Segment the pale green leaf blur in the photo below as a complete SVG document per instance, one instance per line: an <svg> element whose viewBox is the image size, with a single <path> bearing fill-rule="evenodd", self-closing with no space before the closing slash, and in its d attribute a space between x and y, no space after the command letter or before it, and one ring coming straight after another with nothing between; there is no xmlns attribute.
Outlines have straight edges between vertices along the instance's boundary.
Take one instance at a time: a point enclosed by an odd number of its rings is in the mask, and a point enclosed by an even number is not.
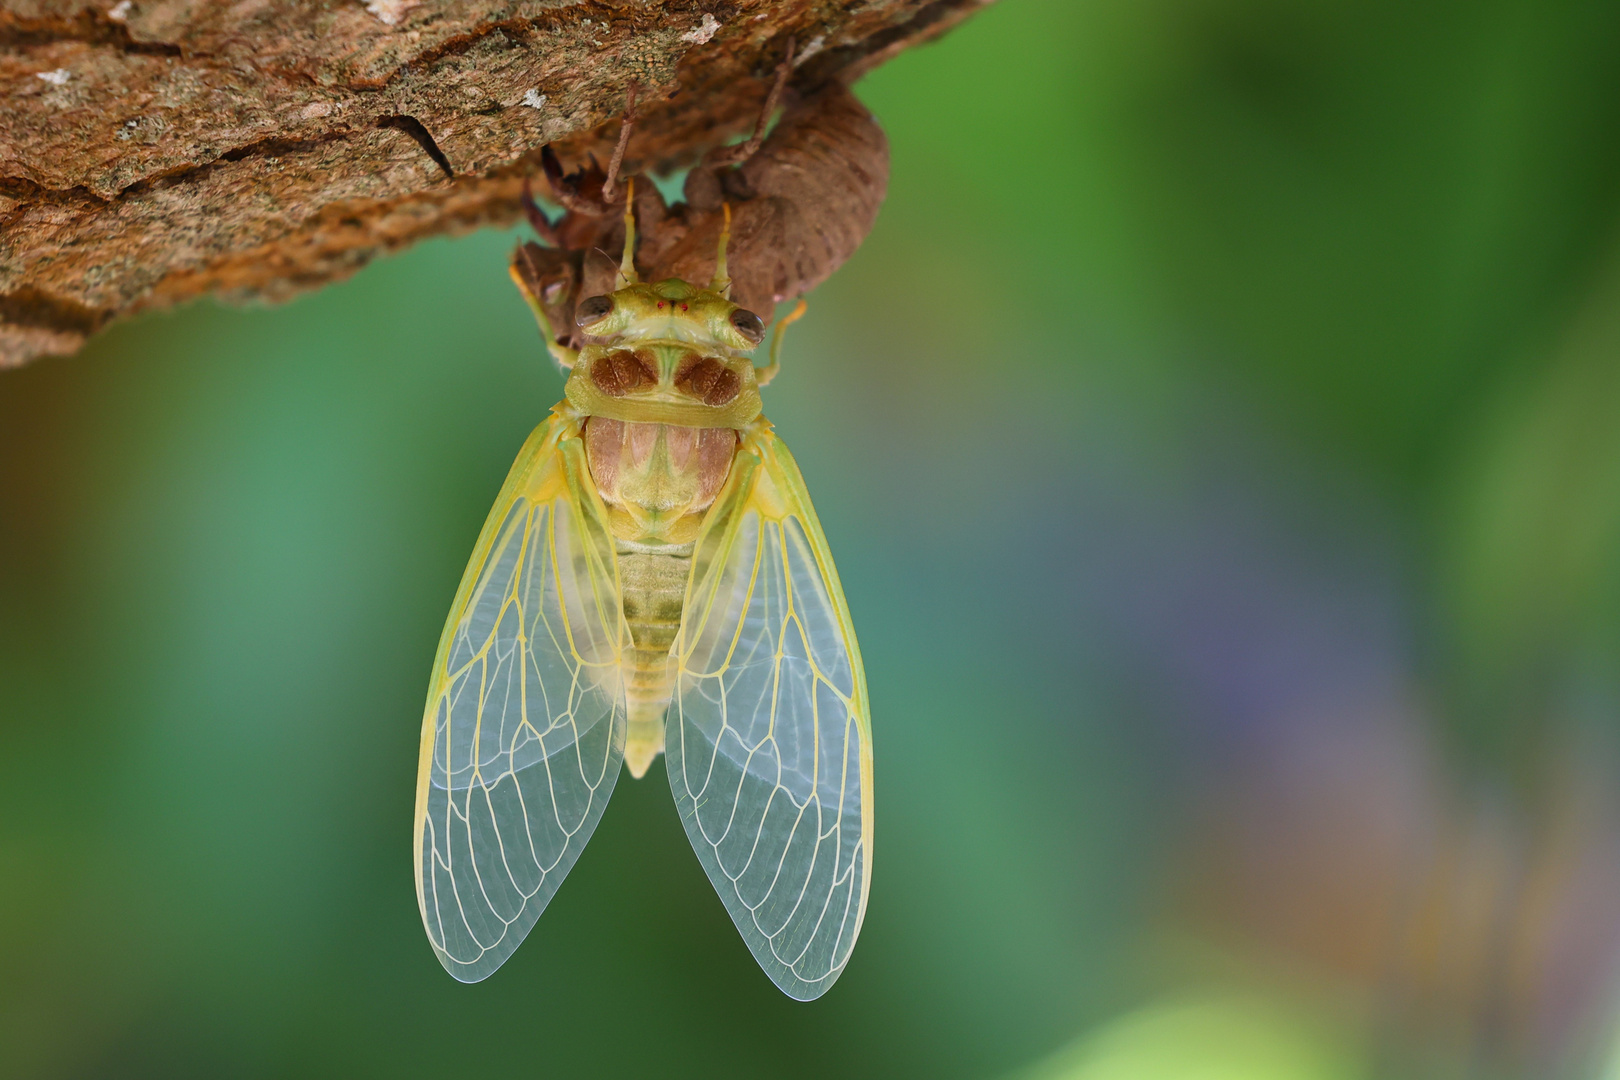
<svg viewBox="0 0 1620 1080"><path fill-rule="evenodd" d="M504 266L519 229L427 243L282 308L194 307L117 326L76 356L0 373L0 1078L501 1077L1555 1080L1620 1075L1620 198L1620 5L1562 0L1001 0L937 44L905 54L859 86L893 141L893 185L875 232L793 327L765 408L802 467L833 550L866 658L876 750L876 833L870 909L853 959L833 992L809 1006L782 997L754 964L687 844L661 767L620 787L585 854L515 957L484 984L458 985L436 962L417 916L409 849L418 735L429 664L461 570L507 465L562 389Z"/></svg>
<svg viewBox="0 0 1620 1080"><path fill-rule="evenodd" d="M1175 1000L1152 1006L1105 1024L1021 1076L1017 1080L1354 1080L1367 1075L1347 1049L1313 1019L1262 1000L1216 997Z"/></svg>

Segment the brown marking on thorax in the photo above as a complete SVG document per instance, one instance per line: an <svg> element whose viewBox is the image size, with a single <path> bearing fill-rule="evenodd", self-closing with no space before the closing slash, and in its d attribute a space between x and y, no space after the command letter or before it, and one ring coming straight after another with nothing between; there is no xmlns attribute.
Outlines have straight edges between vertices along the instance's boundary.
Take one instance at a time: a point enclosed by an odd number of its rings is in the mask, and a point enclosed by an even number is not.
<svg viewBox="0 0 1620 1080"><path fill-rule="evenodd" d="M656 362L651 356L629 350L619 349L596 358L591 364L590 375L596 386L606 395L618 397L648 386L656 386L660 381Z"/></svg>
<svg viewBox="0 0 1620 1080"><path fill-rule="evenodd" d="M674 374L674 385L678 390L711 406L722 406L735 399L741 388L741 381L738 375L717 358L690 354L681 361Z"/></svg>
<svg viewBox="0 0 1620 1080"><path fill-rule="evenodd" d="M581 352L565 391L569 401L585 415L610 417L629 423L658 423L696 428L725 427L740 431L759 415L759 397L751 360L744 356L726 355L727 349L684 342L651 339L612 345L587 345Z"/></svg>

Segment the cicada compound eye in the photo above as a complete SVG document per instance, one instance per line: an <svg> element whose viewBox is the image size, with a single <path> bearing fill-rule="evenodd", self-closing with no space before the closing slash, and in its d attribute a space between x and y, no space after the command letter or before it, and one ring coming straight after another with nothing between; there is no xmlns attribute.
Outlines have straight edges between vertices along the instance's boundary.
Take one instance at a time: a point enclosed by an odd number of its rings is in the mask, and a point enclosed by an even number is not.
<svg viewBox="0 0 1620 1080"><path fill-rule="evenodd" d="M613 311L614 303L608 295L596 295L583 300L576 306L575 321L577 326L584 328L601 321Z"/></svg>
<svg viewBox="0 0 1620 1080"><path fill-rule="evenodd" d="M757 345L762 341L765 329L763 322L758 315L745 309L738 308L731 313L730 320L732 327L752 344Z"/></svg>

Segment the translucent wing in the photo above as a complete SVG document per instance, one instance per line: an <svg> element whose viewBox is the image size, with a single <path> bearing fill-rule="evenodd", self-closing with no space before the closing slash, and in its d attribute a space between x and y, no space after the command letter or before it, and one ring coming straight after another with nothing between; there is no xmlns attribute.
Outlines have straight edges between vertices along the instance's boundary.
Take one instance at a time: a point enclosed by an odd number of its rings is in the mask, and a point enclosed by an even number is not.
<svg viewBox="0 0 1620 1080"><path fill-rule="evenodd" d="M807 1001L823 994L841 973L859 931L867 900L872 842L872 760L867 691L856 641L835 570L796 464L762 420L747 433L725 487L697 540L683 623L672 654L677 682L665 729L668 772L680 815L700 860L753 954L772 980L791 997Z"/></svg>
<svg viewBox="0 0 1620 1080"><path fill-rule="evenodd" d="M415 857L419 903L430 941L446 970L463 982L482 980L503 963L537 920L599 821L618 774L624 748L625 713L619 663L626 638L614 550L600 499L589 479L577 425L556 413L526 441L483 528L456 597L438 648L425 712L417 788Z"/></svg>

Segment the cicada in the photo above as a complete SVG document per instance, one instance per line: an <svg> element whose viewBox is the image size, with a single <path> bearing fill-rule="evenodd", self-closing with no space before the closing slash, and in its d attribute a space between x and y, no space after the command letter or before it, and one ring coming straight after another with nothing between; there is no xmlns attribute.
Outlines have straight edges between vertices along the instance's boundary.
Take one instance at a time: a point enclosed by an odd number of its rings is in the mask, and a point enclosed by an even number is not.
<svg viewBox="0 0 1620 1080"><path fill-rule="evenodd" d="M870 882L873 835L873 766L868 691L854 629L833 560L796 463L763 414L759 390L778 370L784 318L776 327L765 368L747 356L763 343L773 303L806 291L852 252L871 224L886 183L887 153L880 129L848 91L836 86L790 108L771 137L712 155L688 176L685 202L668 208L650 184L626 184L618 210L613 175L589 170L566 177L548 150L546 170L568 213L555 225L535 211L530 219L554 247L520 246L512 274L534 310L550 351L568 371L564 397L524 443L486 520L456 594L434 660L423 725L415 817L416 890L428 936L443 966L460 981L483 980L508 958L536 921L596 828L622 767L640 779L661 752L680 818L701 863L754 957L779 988L796 1000L820 997L843 971L862 924ZM623 229L616 267L599 253ZM695 284L697 262L711 263L706 285Z"/></svg>

